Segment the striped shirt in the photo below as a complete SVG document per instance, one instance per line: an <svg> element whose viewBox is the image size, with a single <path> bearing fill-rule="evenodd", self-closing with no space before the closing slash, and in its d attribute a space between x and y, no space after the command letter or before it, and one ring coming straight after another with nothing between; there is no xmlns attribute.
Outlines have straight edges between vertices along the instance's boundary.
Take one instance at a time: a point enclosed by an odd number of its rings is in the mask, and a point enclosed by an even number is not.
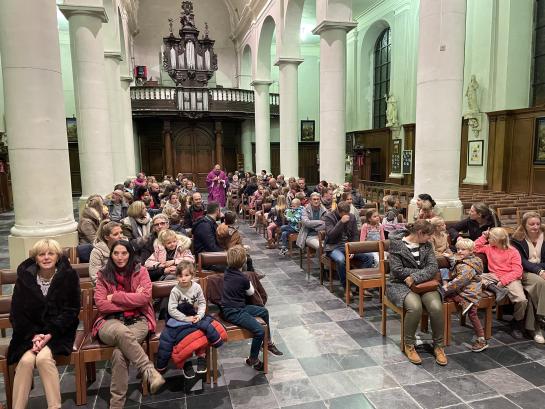
<svg viewBox="0 0 545 409"><path fill-rule="evenodd" d="M420 248L420 244L408 242L405 238L402 238L403 242L410 251L418 266L420 266L420 254L419 250Z"/></svg>

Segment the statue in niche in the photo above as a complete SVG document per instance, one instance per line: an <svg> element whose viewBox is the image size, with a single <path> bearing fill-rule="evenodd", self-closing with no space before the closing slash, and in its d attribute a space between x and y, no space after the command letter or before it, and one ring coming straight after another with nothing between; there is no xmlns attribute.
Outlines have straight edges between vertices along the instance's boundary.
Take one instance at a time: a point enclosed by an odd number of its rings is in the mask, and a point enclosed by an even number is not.
<svg viewBox="0 0 545 409"><path fill-rule="evenodd" d="M476 79L476 75L472 75L466 91L465 95L467 99L468 110L467 114L475 114L480 112L477 96L478 96L479 84Z"/></svg>
<svg viewBox="0 0 545 409"><path fill-rule="evenodd" d="M188 41L186 44L186 50L187 68L190 69L195 69L195 47L192 41Z"/></svg>
<svg viewBox="0 0 545 409"><path fill-rule="evenodd" d="M387 106L386 111L386 127L395 127L399 125L397 117L398 116L397 111L397 101L394 95L391 92L388 96L386 93L385 97Z"/></svg>

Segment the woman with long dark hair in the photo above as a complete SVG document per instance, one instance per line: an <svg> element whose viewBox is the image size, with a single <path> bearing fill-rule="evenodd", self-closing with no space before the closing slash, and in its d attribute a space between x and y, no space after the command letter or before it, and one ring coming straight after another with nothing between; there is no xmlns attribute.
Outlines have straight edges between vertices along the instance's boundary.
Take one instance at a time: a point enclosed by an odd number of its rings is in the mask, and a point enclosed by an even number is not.
<svg viewBox="0 0 545 409"><path fill-rule="evenodd" d="M449 229L449 233L452 245L454 245L461 233L467 233L470 239L474 241L481 237L482 233L494 227L500 227L501 224L497 218L495 212L486 204L478 201L471 206L468 217L453 225Z"/></svg>
<svg viewBox="0 0 545 409"><path fill-rule="evenodd" d="M112 245L110 256L105 268L98 273L94 298L99 314L93 326L93 336L97 336L102 342L115 347L111 360L112 366L111 395L110 408L122 408L125 403L128 386L128 363L134 364L143 376L144 381L149 383L151 393L155 393L164 384L165 380L156 370L141 345L150 331L155 331L156 323L151 298L152 285L146 268L141 266L136 257L133 249L128 241L120 240Z"/></svg>

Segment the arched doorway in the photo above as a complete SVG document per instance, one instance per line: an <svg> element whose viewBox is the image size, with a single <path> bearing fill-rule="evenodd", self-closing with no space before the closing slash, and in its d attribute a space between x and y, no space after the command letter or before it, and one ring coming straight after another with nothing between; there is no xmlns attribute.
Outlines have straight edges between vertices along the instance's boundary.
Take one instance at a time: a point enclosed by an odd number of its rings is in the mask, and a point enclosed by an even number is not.
<svg viewBox="0 0 545 409"><path fill-rule="evenodd" d="M214 145L212 135L200 128L187 128L178 133L175 137L176 165L176 172L180 172L189 177L196 183L199 189L206 189L206 177L214 165Z"/></svg>

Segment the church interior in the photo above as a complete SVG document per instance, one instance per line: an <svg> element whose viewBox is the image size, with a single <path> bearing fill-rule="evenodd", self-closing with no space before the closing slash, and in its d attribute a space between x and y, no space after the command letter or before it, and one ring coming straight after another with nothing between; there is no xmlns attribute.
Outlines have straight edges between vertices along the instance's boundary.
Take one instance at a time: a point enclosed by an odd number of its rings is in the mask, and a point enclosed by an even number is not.
<svg viewBox="0 0 545 409"><path fill-rule="evenodd" d="M80 253L82 215L96 196L105 207L119 191L131 195L128 220L133 202L145 203L145 216L152 249L160 233L154 230L156 215L164 213L173 192L183 197L182 229L191 239L197 276L208 282L200 255L195 250L195 225L183 225L198 192L207 204L219 201L210 178L217 166L225 180L219 203L222 219L231 210L265 294L267 336L284 354L264 353L265 370L258 371L247 354L253 334L229 322L224 346L206 350L207 368L190 380L182 368L170 363L159 393L150 393L149 373L131 366L121 407L311 409L394 408L542 408L545 401L545 220L545 0L1 0L0 5L0 400L6 408L54 407L38 363L24 401L19 396L21 382L9 352L15 330L12 299L21 285L19 270L43 239L55 241L81 278L80 344L57 360L62 407L115 407L113 350L91 344L97 288ZM412 229L422 218L431 226L438 216L445 227L450 256L433 258L435 271L456 270L457 239L470 237L475 243L498 227L508 235L506 249L514 249L522 231L526 254L518 257L520 292L528 304L522 338L515 336L518 304L512 289L503 305L478 277L484 296L470 305L473 315L441 292L446 367L439 361L433 313L421 305L422 322L416 334L416 350L423 358L417 366L407 351L407 306L389 306L387 287L395 279L387 251L395 235L377 237L376 250L356 251L377 256L372 267L350 270L350 241L364 243L362 225L368 226L375 210L383 225L391 200L399 229ZM341 268L328 249L331 233L316 233L316 247L298 239L305 224L304 215L286 230L267 215L278 208L279 196L290 198L282 212L301 205L313 210L311 191L315 191L327 213L340 215L348 195L358 223L357 237L351 241L344 232ZM161 330L151 331L141 344L151 362L156 357ZM474 317L484 323L483 351L475 355ZM451 232L464 221L475 221L480 234ZM537 284L527 284L528 260L537 265ZM170 294L154 281L151 301ZM154 206L135 195L141 181ZM490 253L482 270L496 275ZM431 202L430 218L421 214L423 201ZM526 223L537 218L534 241ZM482 204L496 222L486 225ZM219 256L227 268L228 249ZM113 264L113 245L105 254Z"/></svg>

